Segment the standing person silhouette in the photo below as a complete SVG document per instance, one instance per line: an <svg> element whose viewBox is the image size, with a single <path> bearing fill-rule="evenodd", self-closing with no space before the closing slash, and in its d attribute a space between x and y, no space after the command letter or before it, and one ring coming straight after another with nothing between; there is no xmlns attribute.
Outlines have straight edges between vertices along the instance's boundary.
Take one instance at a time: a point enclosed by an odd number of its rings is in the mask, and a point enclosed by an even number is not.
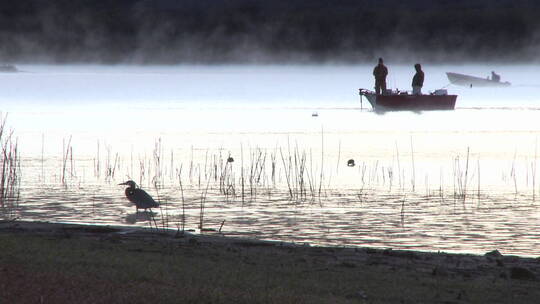
<svg viewBox="0 0 540 304"><path fill-rule="evenodd" d="M422 89L424 81L424 73L421 68L421 65L418 63L414 65L416 72L413 78L412 83L413 95L422 95L421 89Z"/></svg>
<svg viewBox="0 0 540 304"><path fill-rule="evenodd" d="M496 82L500 82L500 75L496 74L493 70L491 73L492 77L491 75L491 80Z"/></svg>
<svg viewBox="0 0 540 304"><path fill-rule="evenodd" d="M383 95L386 93L386 77L388 73L388 69L387 68L383 63L383 59L379 57L378 61L378 65L374 68L373 73L373 74L375 78L375 90L376 94L381 94L381 90Z"/></svg>

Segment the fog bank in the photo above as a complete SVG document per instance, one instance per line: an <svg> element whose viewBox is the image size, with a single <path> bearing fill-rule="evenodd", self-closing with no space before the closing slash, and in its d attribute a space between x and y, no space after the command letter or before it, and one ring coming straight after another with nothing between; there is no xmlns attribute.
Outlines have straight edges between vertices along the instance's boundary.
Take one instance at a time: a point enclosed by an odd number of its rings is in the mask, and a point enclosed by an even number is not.
<svg viewBox="0 0 540 304"><path fill-rule="evenodd" d="M368 0L310 1L295 0L279 1L243 0L216 1L208 0L127 0L111 1L65 0L53 1L30 0L22 2L0 2L0 58L3 62L110 63L217 63L364 62L383 56L405 62L421 60L431 62L488 61L514 62L538 61L539 57L540 2L523 0L436 1L418 0L405 1L391 0L372 1Z"/></svg>

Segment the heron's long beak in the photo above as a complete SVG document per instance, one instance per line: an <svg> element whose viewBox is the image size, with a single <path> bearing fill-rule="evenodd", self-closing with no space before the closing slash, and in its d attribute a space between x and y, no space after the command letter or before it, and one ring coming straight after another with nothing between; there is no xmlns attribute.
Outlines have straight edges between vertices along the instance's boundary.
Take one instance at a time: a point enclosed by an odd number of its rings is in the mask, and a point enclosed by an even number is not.
<svg viewBox="0 0 540 304"><path fill-rule="evenodd" d="M128 185L127 182L122 183L118 184L119 185Z"/></svg>

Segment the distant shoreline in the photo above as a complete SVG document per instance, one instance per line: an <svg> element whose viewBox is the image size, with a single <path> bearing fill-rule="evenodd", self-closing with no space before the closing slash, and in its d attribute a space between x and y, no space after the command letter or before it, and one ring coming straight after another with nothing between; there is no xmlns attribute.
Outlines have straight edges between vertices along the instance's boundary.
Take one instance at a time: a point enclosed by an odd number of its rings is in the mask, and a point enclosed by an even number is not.
<svg viewBox="0 0 540 304"><path fill-rule="evenodd" d="M39 59L59 63L87 62L116 64L121 63L188 63L211 64L249 62L253 63L332 62L372 62L380 56L427 62L479 60L511 62L517 60L540 60L537 50L540 43L538 38L540 5L534 1L506 0L495 1L481 0L430 1L422 0L401 1L393 0L376 1L366 0L329 2L321 0L254 1L248 0L220 1L199 0L115 1L105 3L84 1L30 1L0 4L0 13L3 21L0 33L0 60L9 62Z"/></svg>

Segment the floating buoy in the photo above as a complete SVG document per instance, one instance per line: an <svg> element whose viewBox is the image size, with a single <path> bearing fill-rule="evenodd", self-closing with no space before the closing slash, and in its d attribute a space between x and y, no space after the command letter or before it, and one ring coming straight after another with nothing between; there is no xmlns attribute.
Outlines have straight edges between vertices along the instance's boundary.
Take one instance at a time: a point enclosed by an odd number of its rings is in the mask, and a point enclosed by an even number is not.
<svg viewBox="0 0 540 304"><path fill-rule="evenodd" d="M318 113L317 112L313 112L312 115L312 117L318 117Z"/></svg>
<svg viewBox="0 0 540 304"><path fill-rule="evenodd" d="M356 166L355 165L355 163L354 159L349 159L347 163L347 166L352 167Z"/></svg>

